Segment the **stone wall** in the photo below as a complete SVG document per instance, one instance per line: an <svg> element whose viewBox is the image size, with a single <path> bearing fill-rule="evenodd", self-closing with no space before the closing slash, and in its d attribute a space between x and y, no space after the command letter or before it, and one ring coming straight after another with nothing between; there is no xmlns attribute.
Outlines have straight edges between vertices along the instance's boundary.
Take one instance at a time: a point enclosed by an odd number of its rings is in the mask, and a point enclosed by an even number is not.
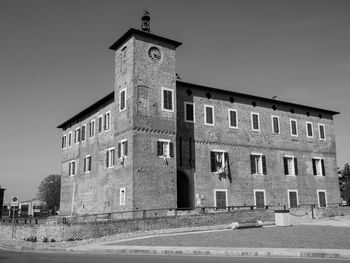
<svg viewBox="0 0 350 263"><path fill-rule="evenodd" d="M30 237L37 237L38 241L44 237L58 241L69 240L76 240L93 238L120 233L139 231L144 231L175 228L204 226L208 226L224 224L229 224L236 221L241 222L245 222L254 220L269 221L274 221L274 215L272 210L241 210L243 211L209 213L202 215L176 216L172 216L155 218L111 221L96 222L72 224L57 224L53 225L41 224L16 224L14 234L16 239L22 239ZM12 225L8 223L0 223L0 232L3 238L11 238L12 232Z"/></svg>

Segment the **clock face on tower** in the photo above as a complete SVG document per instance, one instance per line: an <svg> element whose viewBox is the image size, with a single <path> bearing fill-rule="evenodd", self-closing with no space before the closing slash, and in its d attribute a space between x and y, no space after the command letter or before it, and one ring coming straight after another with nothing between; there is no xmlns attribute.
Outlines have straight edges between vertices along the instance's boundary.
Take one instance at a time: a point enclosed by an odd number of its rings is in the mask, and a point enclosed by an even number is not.
<svg viewBox="0 0 350 263"><path fill-rule="evenodd" d="M151 47L148 52L148 55L153 62L157 62L160 61L161 57L161 53L159 49L160 48L155 47Z"/></svg>

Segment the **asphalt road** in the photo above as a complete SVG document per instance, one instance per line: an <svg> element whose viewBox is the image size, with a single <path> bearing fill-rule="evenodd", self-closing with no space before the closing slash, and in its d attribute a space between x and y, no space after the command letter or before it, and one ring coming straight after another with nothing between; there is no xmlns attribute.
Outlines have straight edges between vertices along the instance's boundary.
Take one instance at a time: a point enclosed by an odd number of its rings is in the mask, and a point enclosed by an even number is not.
<svg viewBox="0 0 350 263"><path fill-rule="evenodd" d="M308 258L304 259L296 258L269 258L247 257L238 257L234 258L230 257L215 257L207 256L209 257L195 256L176 256L130 255L98 254L62 253L57 253L47 252L43 253L33 252L16 252L4 250L0 250L0 263L39 263L43 262L48 263L74 263L80 262L89 263L111 263L109 262L128 263L140 262L145 263L173 263L177 262L206 263L212 262L219 263L251 263L268 263L321 263L350 262L349 260L314 259Z"/></svg>

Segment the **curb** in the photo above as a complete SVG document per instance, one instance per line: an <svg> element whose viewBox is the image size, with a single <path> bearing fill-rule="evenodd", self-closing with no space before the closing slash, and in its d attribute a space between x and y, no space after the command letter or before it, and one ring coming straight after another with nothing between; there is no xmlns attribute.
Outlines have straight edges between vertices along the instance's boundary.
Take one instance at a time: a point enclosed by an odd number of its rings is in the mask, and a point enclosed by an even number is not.
<svg viewBox="0 0 350 263"><path fill-rule="evenodd" d="M330 249L306 249L276 248L228 248L206 247L185 247L163 246L159 247L145 246L101 246L91 247L85 246L87 247L74 247L65 249L66 252L102 253L119 254L132 254L155 255L182 255L187 256L191 255L204 256L218 256L239 257L243 256L250 257L287 257L310 258L322 258L345 259L350 259L350 250Z"/></svg>

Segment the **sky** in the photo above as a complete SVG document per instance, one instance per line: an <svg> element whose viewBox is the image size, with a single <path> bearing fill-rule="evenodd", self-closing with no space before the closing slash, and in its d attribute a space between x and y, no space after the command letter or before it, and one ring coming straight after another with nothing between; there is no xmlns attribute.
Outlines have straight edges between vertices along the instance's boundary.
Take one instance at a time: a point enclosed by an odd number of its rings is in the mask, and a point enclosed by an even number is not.
<svg viewBox="0 0 350 263"><path fill-rule="evenodd" d="M140 18L146 8L151 12L151 32L183 43L176 51L176 69L183 81L267 97L278 96L278 99L342 112L334 118L336 134L338 167L350 161L350 36L349 32L350 18L350 1L330 0L287 1L283 0L228 0L212 1L180 0L137 1L41 0L0 0L0 186L5 189L5 201L9 201L12 196L18 196L20 201L36 197L38 186L45 177L51 174L61 174L61 132L57 126L113 90L114 53L107 48L130 28L140 28Z"/></svg>

